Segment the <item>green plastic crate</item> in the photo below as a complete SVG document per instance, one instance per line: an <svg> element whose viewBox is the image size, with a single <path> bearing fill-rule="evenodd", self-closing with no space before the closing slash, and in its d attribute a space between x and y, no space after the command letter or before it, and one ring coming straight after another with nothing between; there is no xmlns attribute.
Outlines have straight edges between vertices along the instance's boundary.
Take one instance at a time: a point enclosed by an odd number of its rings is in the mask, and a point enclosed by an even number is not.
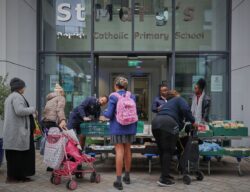
<svg viewBox="0 0 250 192"><path fill-rule="evenodd" d="M250 149L248 150L239 150L241 149L237 150L231 151L226 148L225 149L225 154L229 156L240 157L249 157L250 155Z"/></svg>
<svg viewBox="0 0 250 192"><path fill-rule="evenodd" d="M216 127L212 127L214 137L215 136L248 136L248 128L246 127L236 128L232 128Z"/></svg>
<svg viewBox="0 0 250 192"><path fill-rule="evenodd" d="M212 137L213 135L213 131L211 130L207 130L209 131L203 131L205 132L201 131L203 132L199 131L198 133L198 137L201 137L199 138L204 137Z"/></svg>
<svg viewBox="0 0 250 192"><path fill-rule="evenodd" d="M144 122L142 121L138 121L137 124L137 133L143 133L144 131Z"/></svg>
<svg viewBox="0 0 250 192"><path fill-rule="evenodd" d="M86 136L108 136L110 134L109 129L109 123L107 122L84 122L86 123L81 123L80 127L81 129L81 133Z"/></svg>

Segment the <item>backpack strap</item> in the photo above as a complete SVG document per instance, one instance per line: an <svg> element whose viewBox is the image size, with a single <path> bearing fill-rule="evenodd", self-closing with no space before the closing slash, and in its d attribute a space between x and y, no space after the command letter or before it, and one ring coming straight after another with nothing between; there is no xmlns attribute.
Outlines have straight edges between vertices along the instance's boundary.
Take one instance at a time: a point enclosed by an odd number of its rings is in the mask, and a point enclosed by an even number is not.
<svg viewBox="0 0 250 192"><path fill-rule="evenodd" d="M115 96L119 99L121 96L119 93L115 92L114 92L110 94L110 98L111 96Z"/></svg>
<svg viewBox="0 0 250 192"><path fill-rule="evenodd" d="M131 92L130 91L126 91L125 96L125 97L130 98L131 96Z"/></svg>

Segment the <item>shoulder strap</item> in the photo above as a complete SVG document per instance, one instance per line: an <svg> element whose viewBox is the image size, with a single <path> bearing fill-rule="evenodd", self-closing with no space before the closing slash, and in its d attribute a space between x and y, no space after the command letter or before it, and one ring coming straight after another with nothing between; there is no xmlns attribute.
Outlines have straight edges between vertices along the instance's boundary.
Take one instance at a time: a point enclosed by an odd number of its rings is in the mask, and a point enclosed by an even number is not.
<svg viewBox="0 0 250 192"><path fill-rule="evenodd" d="M122 97L121 96L119 93L115 92L114 92L110 94L110 96L114 95L115 96L118 98Z"/></svg>
<svg viewBox="0 0 250 192"><path fill-rule="evenodd" d="M127 97L131 97L131 92L130 91L126 91L125 96Z"/></svg>

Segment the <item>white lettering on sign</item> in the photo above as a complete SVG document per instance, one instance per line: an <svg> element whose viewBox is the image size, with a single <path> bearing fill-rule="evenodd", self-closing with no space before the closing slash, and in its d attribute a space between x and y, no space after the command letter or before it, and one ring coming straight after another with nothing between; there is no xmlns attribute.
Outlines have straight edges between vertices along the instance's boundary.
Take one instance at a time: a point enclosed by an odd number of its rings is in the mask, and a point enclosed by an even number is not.
<svg viewBox="0 0 250 192"><path fill-rule="evenodd" d="M57 10L59 14L58 16L57 14L57 20L60 21L65 22L69 21L72 17L71 9L71 5L68 3L63 3L58 5ZM84 6L81 4L77 4L75 9L76 13L76 18L77 20L82 22L85 21L85 6Z"/></svg>
<svg viewBox="0 0 250 192"><path fill-rule="evenodd" d="M69 10L63 9L65 8L69 8L69 9L71 8L70 4L66 3L61 3L63 4L59 4L58 7L58 11L62 16L63 14L63 17L58 15L57 14L57 19L58 21L62 21L63 22L68 21L70 20L72 15L71 14Z"/></svg>

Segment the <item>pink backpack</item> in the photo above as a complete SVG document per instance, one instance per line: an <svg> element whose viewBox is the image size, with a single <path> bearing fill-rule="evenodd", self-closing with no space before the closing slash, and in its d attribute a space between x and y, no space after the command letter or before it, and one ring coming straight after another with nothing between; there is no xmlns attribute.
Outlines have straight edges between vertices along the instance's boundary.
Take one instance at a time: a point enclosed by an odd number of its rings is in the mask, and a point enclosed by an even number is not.
<svg viewBox="0 0 250 192"><path fill-rule="evenodd" d="M116 107L116 118L119 124L120 123L122 125L128 125L134 123L138 121L138 116L137 114L136 105L135 101L131 98L131 94L128 90L125 95L121 95L117 92L110 94L116 96L118 99Z"/></svg>

